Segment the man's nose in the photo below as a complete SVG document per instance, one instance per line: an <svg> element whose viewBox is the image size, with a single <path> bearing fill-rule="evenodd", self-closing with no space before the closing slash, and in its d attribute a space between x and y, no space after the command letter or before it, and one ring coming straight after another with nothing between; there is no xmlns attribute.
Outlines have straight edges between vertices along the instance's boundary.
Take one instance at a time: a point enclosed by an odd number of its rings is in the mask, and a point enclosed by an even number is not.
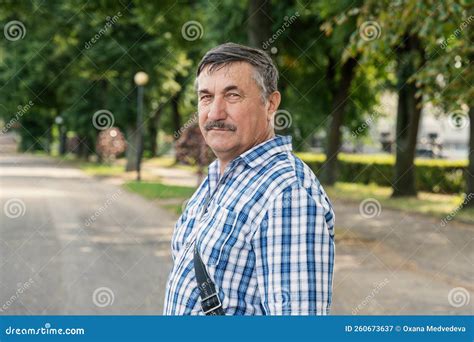
<svg viewBox="0 0 474 342"><path fill-rule="evenodd" d="M226 104L225 100L221 97L220 96L216 96L213 101L210 108L208 115L208 119L214 121L216 121L224 119L227 117L226 110Z"/></svg>

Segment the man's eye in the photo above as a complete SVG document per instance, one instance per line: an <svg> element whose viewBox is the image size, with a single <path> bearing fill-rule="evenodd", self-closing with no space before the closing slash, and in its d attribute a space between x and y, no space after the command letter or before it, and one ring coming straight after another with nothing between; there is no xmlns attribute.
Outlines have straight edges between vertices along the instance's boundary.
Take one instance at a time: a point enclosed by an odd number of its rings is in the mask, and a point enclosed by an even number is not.
<svg viewBox="0 0 474 342"><path fill-rule="evenodd" d="M207 101L211 99L211 95L204 95L200 97L200 101Z"/></svg>
<svg viewBox="0 0 474 342"><path fill-rule="evenodd" d="M233 99L239 99L240 97L240 95L236 93L230 93L226 95L228 98Z"/></svg>

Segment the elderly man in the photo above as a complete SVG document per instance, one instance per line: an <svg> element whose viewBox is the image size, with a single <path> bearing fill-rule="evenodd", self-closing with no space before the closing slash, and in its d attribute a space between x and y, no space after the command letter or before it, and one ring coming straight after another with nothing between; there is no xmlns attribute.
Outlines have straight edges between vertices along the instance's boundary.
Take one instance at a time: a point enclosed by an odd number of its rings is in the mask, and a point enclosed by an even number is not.
<svg viewBox="0 0 474 342"><path fill-rule="evenodd" d="M330 203L322 187L309 167L292 153L291 137L275 135L273 124L274 114L279 107L281 96L277 89L278 71L266 53L260 50L228 42L211 50L203 57L198 67L196 83L198 99L199 125L205 140L218 158L210 164L208 175L188 202L187 207L177 222L172 240L172 252L174 263L167 285L164 314L172 315L327 315L331 305L334 256L334 214Z"/></svg>

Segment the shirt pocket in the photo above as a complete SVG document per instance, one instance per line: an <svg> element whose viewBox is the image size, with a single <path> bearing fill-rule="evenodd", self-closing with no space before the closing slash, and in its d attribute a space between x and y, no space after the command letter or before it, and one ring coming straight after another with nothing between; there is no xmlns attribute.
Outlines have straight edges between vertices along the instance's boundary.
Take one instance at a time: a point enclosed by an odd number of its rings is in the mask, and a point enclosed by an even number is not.
<svg viewBox="0 0 474 342"><path fill-rule="evenodd" d="M216 204L209 208L207 212L199 223L200 231L197 241L197 244L200 255L204 262L209 265L216 265L218 264L225 247L232 243L232 237L236 226L237 214L217 204Z"/></svg>

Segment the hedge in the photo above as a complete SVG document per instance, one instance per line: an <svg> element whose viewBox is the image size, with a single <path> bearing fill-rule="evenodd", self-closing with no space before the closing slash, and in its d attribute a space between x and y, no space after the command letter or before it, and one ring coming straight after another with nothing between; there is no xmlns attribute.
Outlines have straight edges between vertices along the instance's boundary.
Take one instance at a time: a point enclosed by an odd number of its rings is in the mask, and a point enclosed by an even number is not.
<svg viewBox="0 0 474 342"><path fill-rule="evenodd" d="M416 173L416 185L418 190L436 193L463 193L465 190L465 175L468 165L468 161L435 160L415 159ZM392 186L395 158L390 155L359 155L345 154L341 153L338 158L340 167L339 170L338 181L367 184L372 183L383 186ZM302 153L296 153L305 163L309 165L314 172L318 176L325 159L324 154Z"/></svg>

